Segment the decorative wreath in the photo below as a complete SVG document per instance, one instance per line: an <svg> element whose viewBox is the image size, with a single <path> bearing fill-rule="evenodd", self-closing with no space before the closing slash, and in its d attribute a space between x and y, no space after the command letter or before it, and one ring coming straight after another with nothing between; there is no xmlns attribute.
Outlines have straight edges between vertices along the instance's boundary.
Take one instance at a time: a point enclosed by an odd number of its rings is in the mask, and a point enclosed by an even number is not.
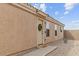
<svg viewBox="0 0 79 59"><path fill-rule="evenodd" d="M42 29L42 25L40 23L38 26L38 30L41 31Z"/></svg>

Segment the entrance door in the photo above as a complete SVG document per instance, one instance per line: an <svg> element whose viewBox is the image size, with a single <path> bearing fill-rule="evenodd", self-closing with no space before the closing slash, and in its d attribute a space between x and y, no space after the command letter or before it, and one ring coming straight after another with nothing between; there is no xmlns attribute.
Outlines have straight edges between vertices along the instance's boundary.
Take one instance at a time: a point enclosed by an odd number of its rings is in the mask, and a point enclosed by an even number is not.
<svg viewBox="0 0 79 59"><path fill-rule="evenodd" d="M37 23L37 43L38 47L42 45L43 45L43 21L42 20L38 20Z"/></svg>

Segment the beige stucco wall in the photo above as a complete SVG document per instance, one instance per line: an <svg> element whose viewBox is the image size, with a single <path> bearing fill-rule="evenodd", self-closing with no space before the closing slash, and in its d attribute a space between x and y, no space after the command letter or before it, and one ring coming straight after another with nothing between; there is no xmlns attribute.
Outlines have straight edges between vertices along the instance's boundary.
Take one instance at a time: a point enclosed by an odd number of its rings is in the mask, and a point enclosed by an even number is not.
<svg viewBox="0 0 79 59"><path fill-rule="evenodd" d="M21 8L24 8L24 9L19 8L17 6L9 4L0 4L0 55L7 55L18 52L29 49L33 47L36 47L37 45L37 21L38 17L33 14L30 13L25 10L23 10L26 8L23 7ZM49 23L52 25L53 25L50 30L50 36L48 37L46 37L46 43L52 42L56 40L58 40L58 39L63 37L63 33L62 35L60 32L58 32L58 36L56 38L55 33L55 24L51 22ZM32 9L31 12L35 13L35 8L32 12ZM44 15L45 14L40 12L40 14L41 14L45 16L47 15ZM45 28L43 31L45 35ZM59 28L58 26L57 32L58 31L59 31ZM26 7L27 11L28 9ZM45 25L46 24L42 25L45 26ZM45 38L45 37L43 34L44 38ZM43 21L45 20L44 18Z"/></svg>
<svg viewBox="0 0 79 59"><path fill-rule="evenodd" d="M58 36L57 34L57 39L63 39L64 35L64 27L63 26L58 26L57 28ZM61 27L62 31L61 33L60 28Z"/></svg>
<svg viewBox="0 0 79 59"><path fill-rule="evenodd" d="M53 42L57 40L62 39L64 38L64 34L63 36L64 32L64 27L59 25L57 25L57 36L55 36L55 26L56 24L50 22L51 26L52 25L50 29L50 36L48 37L46 37L46 43ZM60 32L60 31L60 26L62 30L62 32Z"/></svg>
<svg viewBox="0 0 79 59"><path fill-rule="evenodd" d="M67 39L78 40L79 40L79 30L65 30L64 33L65 38Z"/></svg>
<svg viewBox="0 0 79 59"><path fill-rule="evenodd" d="M36 16L33 15L29 13L14 6L7 4L0 4L0 55L6 55L18 52L24 50L34 47L35 47L37 42L36 41L36 34L37 36L36 31Z"/></svg>
<svg viewBox="0 0 79 59"><path fill-rule="evenodd" d="M49 35L50 36L46 37L46 43L53 42L55 40L54 33L54 24L50 22L49 22L51 26L49 30Z"/></svg>
<svg viewBox="0 0 79 59"><path fill-rule="evenodd" d="M63 36L64 32L64 27L62 26L57 25L57 35L56 37L54 33L55 40L59 40L64 38L64 34ZM60 31L60 26L62 30L62 32L60 32ZM55 31L54 32L55 34Z"/></svg>

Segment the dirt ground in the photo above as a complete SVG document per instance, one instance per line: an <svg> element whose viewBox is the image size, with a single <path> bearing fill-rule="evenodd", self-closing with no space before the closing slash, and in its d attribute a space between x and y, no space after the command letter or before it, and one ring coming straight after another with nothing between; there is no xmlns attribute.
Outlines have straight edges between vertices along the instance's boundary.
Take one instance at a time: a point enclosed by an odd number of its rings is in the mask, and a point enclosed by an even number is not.
<svg viewBox="0 0 79 59"><path fill-rule="evenodd" d="M58 46L58 48L54 51L53 51L46 55L49 56L79 56L79 40L68 40L67 43L65 43L61 40L53 43L51 43L48 45L54 46Z"/></svg>

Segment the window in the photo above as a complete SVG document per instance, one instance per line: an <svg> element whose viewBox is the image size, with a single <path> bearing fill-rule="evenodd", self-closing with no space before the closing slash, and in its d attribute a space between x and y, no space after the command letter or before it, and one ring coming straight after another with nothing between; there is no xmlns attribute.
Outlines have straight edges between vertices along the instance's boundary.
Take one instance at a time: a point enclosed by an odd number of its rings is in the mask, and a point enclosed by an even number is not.
<svg viewBox="0 0 79 59"><path fill-rule="evenodd" d="M55 30L55 36L57 36L57 30Z"/></svg>
<svg viewBox="0 0 79 59"><path fill-rule="evenodd" d="M61 26L60 28L60 32L62 32Z"/></svg>
<svg viewBox="0 0 79 59"><path fill-rule="evenodd" d="M47 20L46 22L46 37L49 37L50 35L50 24Z"/></svg>
<svg viewBox="0 0 79 59"><path fill-rule="evenodd" d="M46 23L46 29L50 29L50 24L47 20Z"/></svg>
<svg viewBox="0 0 79 59"><path fill-rule="evenodd" d="M50 35L49 29L46 29L46 37L49 37Z"/></svg>
<svg viewBox="0 0 79 59"><path fill-rule="evenodd" d="M57 25L55 25L55 30L57 30Z"/></svg>

